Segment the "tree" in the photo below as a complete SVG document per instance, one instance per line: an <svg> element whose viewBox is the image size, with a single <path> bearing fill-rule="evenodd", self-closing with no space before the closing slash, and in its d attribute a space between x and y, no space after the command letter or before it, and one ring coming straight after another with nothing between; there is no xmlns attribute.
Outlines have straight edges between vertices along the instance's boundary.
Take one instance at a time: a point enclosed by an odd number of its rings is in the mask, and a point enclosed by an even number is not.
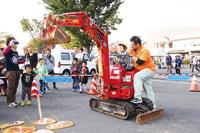
<svg viewBox="0 0 200 133"><path fill-rule="evenodd" d="M31 21L28 19L22 18L20 22L23 30L23 32L29 32L32 38L32 39L36 39L39 35L40 32L42 28L42 23L39 21L35 19L31 19L33 20Z"/></svg>
<svg viewBox="0 0 200 133"><path fill-rule="evenodd" d="M80 41L78 37L73 35L74 34L69 31L66 31L67 35L69 35L71 38L71 42L70 42L66 44L61 44L63 48L69 49L75 46L81 46L82 44L81 45Z"/></svg>
<svg viewBox="0 0 200 133"><path fill-rule="evenodd" d="M29 42L29 46L31 46L35 52L36 51L41 52L42 46L42 41L39 36L40 36L40 35L42 28L42 22L35 19L30 20L32 21L28 20L30 19L22 18L20 22L23 30L23 32L29 32L29 34L30 34L32 38Z"/></svg>
<svg viewBox="0 0 200 133"><path fill-rule="evenodd" d="M32 39L29 41L28 46L30 46L34 52L42 53L43 51L43 46L42 39L40 37L36 37L38 38Z"/></svg>
<svg viewBox="0 0 200 133"><path fill-rule="evenodd" d="M7 32L0 32L0 48L4 48L6 41L7 38L13 36Z"/></svg>
<svg viewBox="0 0 200 133"><path fill-rule="evenodd" d="M71 12L84 11L88 12L89 16L91 17L91 21L98 25L100 28L109 34L111 33L111 30L116 30L116 25L121 23L122 21L123 20L118 17L118 12L117 12L120 6L123 2L120 0L43 0L46 6L46 8L53 12L55 14L61 14L67 12ZM93 43L89 37L84 33L81 32L80 29L76 28L65 27L64 29L67 30L69 30L71 34L72 34L80 40L80 43L78 43L88 48L89 46L93 45ZM78 44L73 44L76 45Z"/></svg>
<svg viewBox="0 0 200 133"><path fill-rule="evenodd" d="M42 22L35 19L30 20L25 18L22 18L20 22L23 30L23 32L28 32L32 38L27 45L32 47L33 51L38 51L40 53L44 51L42 50L46 47L41 44L43 43L41 38L40 35L41 32L43 27ZM72 40L73 41L67 44L68 45L63 45L64 48L69 48L73 47L73 45L74 43L78 45L80 45L79 40L77 37L73 36L73 34L68 31L67 34L69 34L71 36Z"/></svg>

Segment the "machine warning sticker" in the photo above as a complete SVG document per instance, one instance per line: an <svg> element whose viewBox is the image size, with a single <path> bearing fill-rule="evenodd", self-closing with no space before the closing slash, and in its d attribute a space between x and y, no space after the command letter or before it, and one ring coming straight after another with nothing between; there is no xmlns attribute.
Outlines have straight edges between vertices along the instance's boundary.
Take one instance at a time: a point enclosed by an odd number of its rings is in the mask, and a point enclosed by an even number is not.
<svg viewBox="0 0 200 133"><path fill-rule="evenodd" d="M131 75L125 75L127 76L123 77L123 82L131 82Z"/></svg>
<svg viewBox="0 0 200 133"><path fill-rule="evenodd" d="M110 76L110 79L119 79L121 77L117 76Z"/></svg>
<svg viewBox="0 0 200 133"><path fill-rule="evenodd" d="M119 74L119 70L114 70L113 74L114 73L115 74Z"/></svg>

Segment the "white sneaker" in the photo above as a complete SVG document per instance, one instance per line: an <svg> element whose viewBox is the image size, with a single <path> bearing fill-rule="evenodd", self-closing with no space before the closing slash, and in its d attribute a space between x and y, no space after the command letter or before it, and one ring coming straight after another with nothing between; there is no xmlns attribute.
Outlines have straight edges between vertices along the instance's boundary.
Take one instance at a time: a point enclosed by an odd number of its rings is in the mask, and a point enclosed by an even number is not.
<svg viewBox="0 0 200 133"><path fill-rule="evenodd" d="M9 106L7 107L14 108L14 104L12 103L11 103L7 105Z"/></svg>
<svg viewBox="0 0 200 133"><path fill-rule="evenodd" d="M136 104L142 103L143 102L141 98L135 98L133 99L129 102Z"/></svg>
<svg viewBox="0 0 200 133"><path fill-rule="evenodd" d="M19 103L15 101L14 104L18 106L20 103Z"/></svg>
<svg viewBox="0 0 200 133"><path fill-rule="evenodd" d="M79 93L82 93L83 91L83 89L81 89L80 88Z"/></svg>
<svg viewBox="0 0 200 133"><path fill-rule="evenodd" d="M8 106L8 107L13 108L17 107L19 105L17 103L13 102L14 103L10 103Z"/></svg>

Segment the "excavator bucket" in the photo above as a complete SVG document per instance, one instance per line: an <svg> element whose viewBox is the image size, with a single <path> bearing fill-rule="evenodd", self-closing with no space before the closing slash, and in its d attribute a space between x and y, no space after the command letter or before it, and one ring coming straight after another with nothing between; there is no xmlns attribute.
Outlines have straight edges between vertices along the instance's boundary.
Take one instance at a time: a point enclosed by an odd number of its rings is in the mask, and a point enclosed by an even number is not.
<svg viewBox="0 0 200 133"><path fill-rule="evenodd" d="M48 46L46 47L55 47L56 43L57 44L69 43L71 40L70 36L69 36L62 30L58 27L56 26L49 26L45 35L44 42L46 43L44 44Z"/></svg>
<svg viewBox="0 0 200 133"><path fill-rule="evenodd" d="M163 108L158 108L151 111L146 112L141 114L138 114L136 118L136 123L142 125L140 124L144 124L150 121L161 118L162 116L163 118L164 112L164 108L162 107Z"/></svg>

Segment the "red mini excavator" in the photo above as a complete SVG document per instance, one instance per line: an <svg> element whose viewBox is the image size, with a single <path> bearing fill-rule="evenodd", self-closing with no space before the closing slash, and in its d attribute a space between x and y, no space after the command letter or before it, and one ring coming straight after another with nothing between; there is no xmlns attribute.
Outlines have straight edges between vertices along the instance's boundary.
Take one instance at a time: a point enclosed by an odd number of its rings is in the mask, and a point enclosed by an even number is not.
<svg viewBox="0 0 200 133"><path fill-rule="evenodd" d="M99 75L101 82L99 90L100 90L100 94L95 98L91 98L89 104L91 109L95 111L103 113L122 119L127 119L132 118L135 114L137 123L142 124L149 121L153 119L160 118L163 114L163 108L153 109L153 105L151 101L147 98L143 98L143 102L140 104L136 104L130 103L130 99L133 98L134 94L133 82L133 77L136 72L133 68L132 63L129 61L132 59L130 56L126 55L121 58L119 56L119 63L111 65L109 63L109 53L108 38L107 33L103 32L99 27L91 22L89 17L86 12L73 12L69 13L65 13L60 15L48 15L44 20L44 27L42 36L44 41L48 46L53 45L60 43L65 43L70 41L70 37L66 35L62 30L56 28L61 26L78 27L83 31L87 33L89 37L91 37L96 44L98 48L98 57Z"/></svg>

